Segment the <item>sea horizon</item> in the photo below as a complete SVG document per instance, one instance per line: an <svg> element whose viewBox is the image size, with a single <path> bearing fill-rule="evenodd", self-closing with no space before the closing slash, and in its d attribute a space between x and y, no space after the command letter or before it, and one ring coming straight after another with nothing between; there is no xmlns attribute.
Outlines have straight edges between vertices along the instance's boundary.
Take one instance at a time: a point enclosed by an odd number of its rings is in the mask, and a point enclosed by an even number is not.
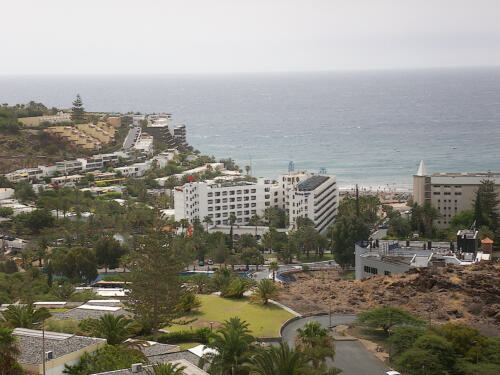
<svg viewBox="0 0 500 375"><path fill-rule="evenodd" d="M500 67L464 68L446 68L312 72L151 75L0 75L0 103L16 104L35 100L50 107L69 108L76 94L80 93L87 111L120 112L171 113L176 124L186 124L188 143L205 154L214 155L217 159L232 157L241 168L251 164L253 176L275 178L288 171L289 162L294 161L295 169L317 173L324 167L329 174L337 175L339 187L348 188L358 184L361 188L410 190L419 162L423 158L429 172L500 172Z"/></svg>

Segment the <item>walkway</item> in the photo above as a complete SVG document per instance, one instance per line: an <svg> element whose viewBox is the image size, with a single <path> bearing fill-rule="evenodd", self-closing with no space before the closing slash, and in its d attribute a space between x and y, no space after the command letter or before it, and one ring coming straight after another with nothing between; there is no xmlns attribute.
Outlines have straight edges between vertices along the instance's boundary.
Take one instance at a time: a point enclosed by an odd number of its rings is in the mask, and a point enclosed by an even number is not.
<svg viewBox="0 0 500 375"><path fill-rule="evenodd" d="M343 370L342 375L383 375L390 369L372 353L365 349L363 345L358 340L350 341L346 341L336 341L335 348L335 361L327 360L328 366L334 366ZM283 340L289 343L289 345L293 345L296 334L296 329L301 328L309 321L319 321L323 327L328 327L329 323L329 315L321 316L308 317L297 320L289 324L282 332ZM332 324L334 326L352 323L355 319L355 315L332 315Z"/></svg>

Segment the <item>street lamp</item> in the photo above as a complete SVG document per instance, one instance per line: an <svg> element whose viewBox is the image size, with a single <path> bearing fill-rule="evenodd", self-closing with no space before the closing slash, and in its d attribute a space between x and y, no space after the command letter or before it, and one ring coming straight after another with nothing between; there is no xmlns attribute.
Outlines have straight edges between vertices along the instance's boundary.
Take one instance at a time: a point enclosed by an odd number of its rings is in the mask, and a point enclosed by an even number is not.
<svg viewBox="0 0 500 375"><path fill-rule="evenodd" d="M212 331L214 322L212 321L209 322L210 326L210 330Z"/></svg>
<svg viewBox="0 0 500 375"><path fill-rule="evenodd" d="M45 356L46 358L45 347L45 329L44 322L45 324L45 319L40 322L36 322L31 324L34 326L41 325L42 329L42 362L43 370L42 375L46 375L46 368L45 363L46 361Z"/></svg>

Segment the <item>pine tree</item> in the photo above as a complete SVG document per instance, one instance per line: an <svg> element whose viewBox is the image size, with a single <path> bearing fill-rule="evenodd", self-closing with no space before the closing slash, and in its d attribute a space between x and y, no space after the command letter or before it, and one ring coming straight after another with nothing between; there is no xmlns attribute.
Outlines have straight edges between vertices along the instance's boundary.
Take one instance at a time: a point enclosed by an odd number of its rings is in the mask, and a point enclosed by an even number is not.
<svg viewBox="0 0 500 375"><path fill-rule="evenodd" d="M75 101L74 100L72 104L73 104L71 117L72 121L77 122L81 121L85 119L85 113L83 105L83 103L79 94L77 94Z"/></svg>
<svg viewBox="0 0 500 375"><path fill-rule="evenodd" d="M474 204L474 211L477 228L484 226L487 226L490 230L495 231L498 229L498 222L499 216L497 211L497 207L499 203L498 194L495 190L495 182L489 179L481 180L482 184L476 193L476 198Z"/></svg>

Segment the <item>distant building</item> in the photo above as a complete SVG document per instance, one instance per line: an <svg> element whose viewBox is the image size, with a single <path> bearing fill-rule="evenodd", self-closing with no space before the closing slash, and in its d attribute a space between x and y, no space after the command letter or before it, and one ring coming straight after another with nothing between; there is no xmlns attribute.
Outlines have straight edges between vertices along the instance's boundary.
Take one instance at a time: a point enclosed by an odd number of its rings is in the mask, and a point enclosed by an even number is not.
<svg viewBox="0 0 500 375"><path fill-rule="evenodd" d="M166 144L170 148L184 147L187 146L186 137L186 130L184 125L174 126L171 115L169 114L161 114L157 115L148 115L148 124L145 131L156 139Z"/></svg>
<svg viewBox="0 0 500 375"><path fill-rule="evenodd" d="M214 225L227 225L232 212L237 217L235 225L246 225L253 215L263 216L266 209L273 206L283 208L289 216L292 227L299 216L311 219L316 230L323 232L334 222L337 215L339 196L335 176L325 175L314 175L309 177L303 172L299 173L280 176L279 181L272 181L268 179L258 179L258 182L236 181L231 181L232 177L222 181L218 180L201 182L191 182L175 189L174 193L175 213L175 220L187 219L191 222L197 217L201 222L207 216L211 218ZM160 185L164 184L164 180L158 181Z"/></svg>
<svg viewBox="0 0 500 375"><path fill-rule="evenodd" d="M273 205L273 195L277 191L278 187L272 184L271 180L261 179L256 183L244 181L234 182L226 182L220 183L215 181L195 182L191 182L175 189L174 193L175 209L175 219L178 221L182 219L187 219L191 222L196 218L202 221L207 216L211 218L214 225L228 225L231 213L234 213L236 217L236 224L244 224L249 222L250 218L254 215L262 216L266 208Z"/></svg>
<svg viewBox="0 0 500 375"><path fill-rule="evenodd" d="M20 353L16 358L24 370L36 374L43 374L43 355L45 355L45 375L62 375L66 365L74 365L85 352L91 353L106 345L106 339L89 337L53 332L45 332L44 344L41 330L36 330L20 328L16 328L13 333L17 340ZM42 350L45 344L45 354Z"/></svg>
<svg viewBox="0 0 500 375"><path fill-rule="evenodd" d="M439 212L441 216L435 223L438 228L444 228L449 226L452 217L465 210L473 209L475 195L483 180L488 179L495 181L495 191L500 194L500 173L441 173L427 174L423 160L421 162L417 172L413 177L413 196L414 202L423 205L429 201ZM498 209L500 213L500 204Z"/></svg>
<svg viewBox="0 0 500 375"><path fill-rule="evenodd" d="M338 213L339 193L335 176L318 174L312 176L297 184L291 194L290 204L288 211L291 225L295 225L298 218L301 217L310 219L314 224L314 228L320 233L325 232L328 227L333 224Z"/></svg>
<svg viewBox="0 0 500 375"><path fill-rule="evenodd" d="M393 274L403 273L412 268L418 268L434 266L444 266L449 264L458 265L470 265L479 260L485 259L482 254L474 252L470 246L475 246L470 243L466 245L463 243L457 246L452 242L396 241L381 240L372 242L365 241L355 244L355 275L357 280L367 276L378 275L382 275L389 276ZM460 236L464 234L460 231L456 236L459 244Z"/></svg>

